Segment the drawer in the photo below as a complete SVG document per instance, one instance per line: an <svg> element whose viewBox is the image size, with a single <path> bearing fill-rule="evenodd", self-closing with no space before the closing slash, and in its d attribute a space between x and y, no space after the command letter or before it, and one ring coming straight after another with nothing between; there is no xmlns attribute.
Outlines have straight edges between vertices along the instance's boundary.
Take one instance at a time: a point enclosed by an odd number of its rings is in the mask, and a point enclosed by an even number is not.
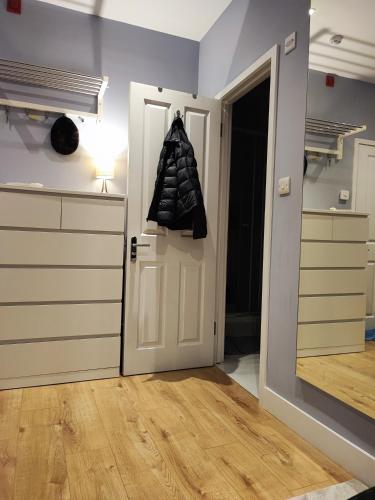
<svg viewBox="0 0 375 500"><path fill-rule="evenodd" d="M61 217L61 197L57 196L33 194L29 193L17 193L4 191L0 191L0 226L34 228L59 229Z"/></svg>
<svg viewBox="0 0 375 500"><path fill-rule="evenodd" d="M349 216L333 216L333 240L346 241L359 241L366 242L369 238L369 222L368 217L363 217L357 216L353 217Z"/></svg>
<svg viewBox="0 0 375 500"><path fill-rule="evenodd" d="M62 208L61 229L92 231L124 232L124 201L114 200L90 198L62 197Z"/></svg>
<svg viewBox="0 0 375 500"><path fill-rule="evenodd" d="M312 240L332 240L332 236L333 218L331 215L309 214L302 214L302 230L301 239Z"/></svg>
<svg viewBox="0 0 375 500"><path fill-rule="evenodd" d="M348 295L344 296L307 297L299 297L299 307L298 322L311 322L332 321L354 319L361 319L365 317L366 313L366 295Z"/></svg>
<svg viewBox="0 0 375 500"><path fill-rule="evenodd" d="M87 234L56 232L18 231L12 231L0 230L0 265L35 265L44 266L48 265L83 266L123 266L123 244L124 240L122 235Z"/></svg>
<svg viewBox="0 0 375 500"><path fill-rule="evenodd" d="M348 267L357 268L363 268L367 266L367 249L365 243L341 243L337 242L333 243L315 242L301 242L301 253L300 268L344 268Z"/></svg>
<svg viewBox="0 0 375 500"><path fill-rule="evenodd" d="M334 347L354 345L359 345L363 343L365 339L365 320L362 321L335 323L304 324L298 326L297 349L314 349L320 347Z"/></svg>
<svg viewBox="0 0 375 500"><path fill-rule="evenodd" d="M0 303L45 302L68 302L103 300L112 301L120 301L122 297L122 269L44 269L0 268Z"/></svg>
<svg viewBox="0 0 375 500"><path fill-rule="evenodd" d="M96 304L67 304L0 306L0 343L9 340L45 339L57 337L94 336L120 334L121 330L121 303L98 303Z"/></svg>
<svg viewBox="0 0 375 500"><path fill-rule="evenodd" d="M297 358L310 357L341 354L348 353L365 352L365 344L363 341L361 344L355 345L342 346L324 347L320 347L312 349L297 349ZM297 376L301 376L299 372L299 366L297 372Z"/></svg>
<svg viewBox="0 0 375 500"><path fill-rule="evenodd" d="M10 344L0 346L0 379L31 376L47 374L79 371L111 367L118 367L120 362L120 337L112 337L108 338L66 340L45 342Z"/></svg>
<svg viewBox="0 0 375 500"><path fill-rule="evenodd" d="M332 270L322 269L300 270L300 279L299 294L302 295L353 294L362 293L366 293L367 285L367 273L366 269L336 269Z"/></svg>

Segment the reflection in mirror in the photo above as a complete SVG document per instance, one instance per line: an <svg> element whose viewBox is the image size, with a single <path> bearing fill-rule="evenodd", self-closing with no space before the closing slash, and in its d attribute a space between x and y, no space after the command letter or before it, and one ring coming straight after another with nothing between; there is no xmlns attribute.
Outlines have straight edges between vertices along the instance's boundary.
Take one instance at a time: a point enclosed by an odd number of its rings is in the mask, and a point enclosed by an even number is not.
<svg viewBox="0 0 375 500"><path fill-rule="evenodd" d="M375 15L375 2L366 0L312 0L310 47L305 144L303 202L297 346L297 376L370 417L375 418L375 293L374 289L375 271L375 31L372 26Z"/></svg>

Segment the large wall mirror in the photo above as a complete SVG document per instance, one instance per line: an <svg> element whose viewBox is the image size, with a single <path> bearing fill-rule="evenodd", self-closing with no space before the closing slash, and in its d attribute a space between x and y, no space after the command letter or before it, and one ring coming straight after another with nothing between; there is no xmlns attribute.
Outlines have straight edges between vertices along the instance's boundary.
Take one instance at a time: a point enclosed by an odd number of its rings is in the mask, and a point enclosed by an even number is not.
<svg viewBox="0 0 375 500"><path fill-rule="evenodd" d="M297 376L370 417L375 418L375 122L375 0L312 0L307 108L305 145L303 202L296 371Z"/></svg>

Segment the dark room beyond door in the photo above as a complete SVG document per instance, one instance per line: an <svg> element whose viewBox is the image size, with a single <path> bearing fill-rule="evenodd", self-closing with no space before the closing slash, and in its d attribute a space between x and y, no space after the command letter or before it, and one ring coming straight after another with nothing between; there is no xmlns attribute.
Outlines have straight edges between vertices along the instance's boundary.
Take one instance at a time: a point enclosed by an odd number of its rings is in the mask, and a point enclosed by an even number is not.
<svg viewBox="0 0 375 500"><path fill-rule="evenodd" d="M232 113L231 156L227 260L226 312L225 335L225 370L253 393L257 393L257 386L259 371L260 327L262 284L263 248L265 195L267 163L267 145L270 79L267 79L233 104Z"/></svg>

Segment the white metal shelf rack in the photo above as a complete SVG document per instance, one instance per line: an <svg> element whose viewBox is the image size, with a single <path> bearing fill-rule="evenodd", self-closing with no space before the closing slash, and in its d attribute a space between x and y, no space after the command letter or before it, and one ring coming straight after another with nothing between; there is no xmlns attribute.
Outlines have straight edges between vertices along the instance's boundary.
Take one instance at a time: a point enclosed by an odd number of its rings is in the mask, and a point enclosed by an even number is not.
<svg viewBox="0 0 375 500"><path fill-rule="evenodd" d="M56 90L94 97L96 101L96 112L86 112L54 106L10 99L0 98L0 106L7 108L12 108L56 114L75 115L84 118L94 118L100 121L102 116L103 108L103 99L104 93L108 85L108 77L104 76L98 77L86 75L49 67L34 65L10 60L0 59L0 81L10 82L16 84Z"/></svg>
<svg viewBox="0 0 375 500"><path fill-rule="evenodd" d="M305 151L318 154L319 155L326 155L337 158L340 161L343 157L343 146L344 138L357 134L367 129L366 125L354 125L346 123L336 122L307 117L306 120L306 126L305 130L306 134L319 135L321 136L332 137L336 139L336 149L311 146L305 146Z"/></svg>

